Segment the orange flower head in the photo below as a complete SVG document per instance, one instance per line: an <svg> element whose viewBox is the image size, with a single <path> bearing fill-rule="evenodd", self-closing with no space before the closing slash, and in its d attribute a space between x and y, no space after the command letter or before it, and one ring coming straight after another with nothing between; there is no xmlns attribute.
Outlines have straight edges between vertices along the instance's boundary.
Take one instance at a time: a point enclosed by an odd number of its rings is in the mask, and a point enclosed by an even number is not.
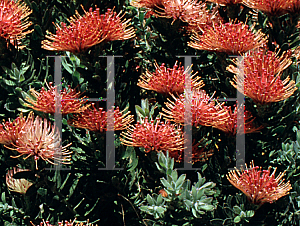
<svg viewBox="0 0 300 226"><path fill-rule="evenodd" d="M67 151L66 148L72 144L61 147L61 140L60 133L55 125L51 126L51 121L50 123L47 119L43 119L38 116L35 119L33 112L30 112L27 119L25 124L16 141L13 148L6 146L9 149L17 151L20 154L17 156L10 156L13 158L17 158L24 155L28 155L23 159L26 159L33 156L36 164L36 170L37 168L37 160L40 158L52 164L57 165L57 163L70 164L71 158L71 151Z"/></svg>
<svg viewBox="0 0 300 226"><path fill-rule="evenodd" d="M185 76L190 76L192 79L191 84L193 88L200 88L204 86L203 81L200 80L200 77L194 77L197 73L191 75L190 68L184 70L184 66L181 66L181 62L178 67L177 61L173 67L174 68L166 68L164 62L160 67L155 61L155 67L156 69L154 73L152 73L147 70L145 74L141 76L139 80L137 85L145 89L153 90L164 95L175 94L180 94L184 92L185 82Z"/></svg>
<svg viewBox="0 0 300 226"><path fill-rule="evenodd" d="M273 102L277 102L286 99L292 95L297 89L294 81L290 81L288 76L284 81L280 78L282 71L286 69L292 62L289 58L289 53L284 53L279 58L278 53L268 51L261 49L249 52L245 54L242 60L236 60L232 61L236 64L236 66L230 65L227 70L235 74L234 80L230 82L238 91L251 98L254 102L262 104L267 104Z"/></svg>
<svg viewBox="0 0 300 226"><path fill-rule="evenodd" d="M230 183L235 187L243 192L251 202L257 205L261 205L268 202L271 203L288 194L292 188L290 182L284 183L284 178L282 181L283 175L284 177L285 172L281 173L275 178L276 167L271 175L271 167L268 168L268 170L261 170L262 167L254 166L253 160L249 169L246 164L246 170L242 169L240 170L236 169L229 172L226 176Z"/></svg>
<svg viewBox="0 0 300 226"><path fill-rule="evenodd" d="M29 16L32 12L28 6L27 7L25 3L12 1L13 0L0 0L0 38L2 38L12 43L16 40L18 44L21 39L25 38L25 36L33 31L34 30L27 30L32 24L33 23L28 21Z"/></svg>
<svg viewBox="0 0 300 226"><path fill-rule="evenodd" d="M56 111L56 101L58 97L57 87L53 87L52 82L50 82L47 86L49 90L45 90L43 86L40 92L35 91L32 87L30 90L32 97L27 96L25 100L27 101L26 106L38 111L46 113L54 114ZM89 100L83 100L86 97L80 98L81 94L80 92L77 93L75 89L71 89L69 85L69 89L64 88L61 92L61 113L64 115L71 113L80 113L87 109L91 105L82 106Z"/></svg>
<svg viewBox="0 0 300 226"><path fill-rule="evenodd" d="M234 136L238 133L239 134L240 133L240 129L238 129L238 126L241 127L241 125L237 125L237 118L238 114L236 106L235 107L233 112L231 106L223 106L227 111L228 116L230 116L226 119L225 123L217 124L214 127L230 135ZM258 131L262 128L264 128L262 126L258 127L255 127L253 122L255 119L256 118L252 116L251 112L244 110L244 134L249 133L257 132Z"/></svg>
<svg viewBox="0 0 300 226"><path fill-rule="evenodd" d="M200 126L213 126L217 123L219 124L226 121L226 119L228 116L226 110L224 110L220 104L215 104L215 102L208 96L204 90L192 90L192 96L185 98L185 94L181 94L178 98L172 95L172 96L175 101L173 103L169 98L166 104L167 109L163 109L162 115L168 119L175 122L180 124L184 123L185 117L185 104L187 98L187 104L191 105L192 121L192 125L196 127Z"/></svg>
<svg viewBox="0 0 300 226"><path fill-rule="evenodd" d="M8 171L6 175L6 184L9 190L13 192L16 192L22 194L26 194L26 193L28 189L32 184L31 182L27 181L28 180L21 178L23 179L17 179L13 178L13 175L19 172L26 171L30 171L26 169L22 169L15 167L13 169L9 170Z"/></svg>
<svg viewBox="0 0 300 226"><path fill-rule="evenodd" d="M207 1L215 3L222 5L231 5L238 4L243 2L243 0L207 0Z"/></svg>
<svg viewBox="0 0 300 226"><path fill-rule="evenodd" d="M110 9L109 8L105 14L99 14L100 9L98 8L93 12L91 7L88 12L84 10L83 5L82 7L86 15L82 16L81 17L77 10L75 15L69 19L70 25L68 26L64 23L59 24L55 24L56 30L56 35L49 32L46 36L47 40L42 40L42 48L53 51L69 51L75 53L77 53L85 50L104 41L124 40L129 39L135 36L135 32L133 28L129 28L129 24L130 20L122 20L123 16L120 16L121 13L117 14Z"/></svg>
<svg viewBox="0 0 300 226"><path fill-rule="evenodd" d="M163 0L133 0L129 3L133 6L138 8L142 8L155 9L157 7L158 7L162 6L163 2Z"/></svg>
<svg viewBox="0 0 300 226"><path fill-rule="evenodd" d="M298 1L296 0L243 0L243 4L248 7L256 10L260 10L265 13L271 16L279 16L284 14L295 4L293 3Z"/></svg>
<svg viewBox="0 0 300 226"><path fill-rule="evenodd" d="M201 50L205 50L218 52L222 52L233 55L241 54L246 52L252 49L258 48L266 43L267 37L261 31L253 32L254 24L249 28L249 26L241 22L237 23L233 23L231 22L223 24L214 25L205 29L202 35L197 34L199 33L194 33L191 38L193 41L189 42L188 45L193 48Z"/></svg>
<svg viewBox="0 0 300 226"><path fill-rule="evenodd" d="M4 122L1 124L0 125L0 143L7 146L11 146L10 145L15 143L19 136L20 132L21 132L23 127L25 124L26 120L22 113L21 113L19 117L17 117L14 121L10 121Z"/></svg>
<svg viewBox="0 0 300 226"><path fill-rule="evenodd" d="M87 109L83 112L79 114L74 118L69 120L68 123L70 125L79 128L83 128L92 131L100 132L101 133L107 131L107 129L112 130L122 130L126 129L131 122L133 122L133 115L129 115L131 111L127 111L128 107L123 110L124 111L120 111L118 106L115 110L113 114L114 118L114 125L111 127L114 129L107 128L107 112L102 110L104 109L102 108L96 109L94 105L96 104L92 103L92 108L94 109Z"/></svg>
<svg viewBox="0 0 300 226"><path fill-rule="evenodd" d="M206 27L211 27L215 24L218 24L223 22L223 20L221 16L219 15L218 6L213 7L211 10L208 10L205 5L202 9L195 17L190 20L187 21L188 25L186 26L185 27L188 34L199 33L203 33L204 30L208 28Z"/></svg>
<svg viewBox="0 0 300 226"><path fill-rule="evenodd" d="M161 7L159 11L156 11L157 15L157 16L169 18L173 18L173 22L178 19L179 19L184 22L190 22L194 20L199 17L199 14L202 14L206 9L206 4L195 0L167 0L163 1L163 7Z"/></svg>
<svg viewBox="0 0 300 226"><path fill-rule="evenodd" d="M300 12L300 0L292 0L288 2L287 3L286 7L285 7L287 12L293 14L299 14Z"/></svg>
<svg viewBox="0 0 300 226"><path fill-rule="evenodd" d="M141 119L141 122L137 122L135 126L133 126L126 131L122 133L120 139L123 144L129 146L137 147L141 147L145 148L145 152L147 153L151 151L162 151L166 152L167 151L171 152L173 151L177 152L178 151L183 150L184 139L182 133L181 128L178 128L174 125L169 122L164 123L159 120L161 119L156 119L156 123L154 120L148 121L147 116L145 119Z"/></svg>

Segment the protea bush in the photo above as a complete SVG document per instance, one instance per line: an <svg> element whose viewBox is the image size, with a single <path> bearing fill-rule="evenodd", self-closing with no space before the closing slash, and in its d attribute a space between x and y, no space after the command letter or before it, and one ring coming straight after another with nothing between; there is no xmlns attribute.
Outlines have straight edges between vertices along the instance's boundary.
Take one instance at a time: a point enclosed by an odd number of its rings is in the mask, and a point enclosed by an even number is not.
<svg viewBox="0 0 300 226"><path fill-rule="evenodd" d="M0 169L0 225L50 226L124 225L129 226L172 225L300 225L300 100L299 96L300 78L299 68L300 50L300 0L294 0L127 0L94 1L90 0L65 1L47 0L0 0Z"/></svg>

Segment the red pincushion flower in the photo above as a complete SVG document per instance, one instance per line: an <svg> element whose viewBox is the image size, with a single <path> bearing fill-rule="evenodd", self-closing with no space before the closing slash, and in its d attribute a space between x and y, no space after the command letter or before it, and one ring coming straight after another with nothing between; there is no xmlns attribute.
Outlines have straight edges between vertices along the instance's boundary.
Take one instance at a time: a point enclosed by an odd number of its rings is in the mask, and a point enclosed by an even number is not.
<svg viewBox="0 0 300 226"><path fill-rule="evenodd" d="M12 147L5 146L6 148L17 151L20 154L17 156L10 156L13 158L17 158L24 155L28 155L24 159L34 156L34 159L36 163L36 170L37 168L37 160L40 158L52 164L62 163L63 164L70 164L71 158L71 151L67 151L66 148L72 144L61 147L61 140L60 133L55 125L51 126L51 121L50 123L47 119L43 119L38 116L35 119L33 112L30 112L21 132L19 133L18 138L12 148Z"/></svg>
<svg viewBox="0 0 300 226"><path fill-rule="evenodd" d="M142 8L155 9L157 7L162 6L162 4L163 0L133 0L129 3L133 6L138 8Z"/></svg>
<svg viewBox="0 0 300 226"><path fill-rule="evenodd" d="M75 15L69 19L70 25L68 26L64 23L59 24L55 24L56 30L56 34L49 33L45 37L50 40L42 40L42 48L49 50L60 51L69 51L75 53L83 51L93 46L98 44L103 41L125 40L131 38L135 36L135 32L133 28L129 28L128 24L130 20L122 20L123 16L120 16L121 13L117 14L110 9L108 9L106 13L100 15L99 10L101 9L97 8L93 12L91 7L87 13L83 8L85 15L81 17L77 11Z"/></svg>
<svg viewBox="0 0 300 226"><path fill-rule="evenodd" d="M297 0L293 0L289 1L285 0L243 0L243 4L250 8L257 10L260 10L269 15L274 16L279 16L284 14L290 11L290 12L294 12L294 9L299 9L299 1Z"/></svg>
<svg viewBox="0 0 300 226"><path fill-rule="evenodd" d="M193 78L196 74L191 75L190 68L187 68L185 71L180 62L179 67L176 62L173 68L167 68L163 63L160 67L155 61L155 67L156 69L154 73L152 73L147 70L145 74L141 76L139 80L137 85L145 89L153 90L164 95L175 94L180 94L184 92L185 82L185 76L190 76L192 79L191 84L193 88L200 88L204 86L203 81L199 81L200 77Z"/></svg>
<svg viewBox="0 0 300 226"><path fill-rule="evenodd" d="M157 15L161 17L172 18L173 18L173 22L178 19L182 20L184 22L188 22L188 23L194 20L199 17L199 14L202 14L205 10L206 12L206 3L199 2L194 0L164 0L160 11L157 11Z"/></svg>
<svg viewBox="0 0 300 226"><path fill-rule="evenodd" d="M249 169L246 164L246 170L242 169L240 170L236 169L229 172L226 176L230 183L238 189L242 191L247 197L251 202L257 205L261 205L268 202L271 203L288 194L292 188L289 181L286 183L282 179L285 173L285 172L281 173L275 178L276 167L271 175L271 167L268 168L268 170L261 170L262 167L254 166L253 160Z"/></svg>
<svg viewBox="0 0 300 226"><path fill-rule="evenodd" d="M43 86L40 92L35 91L34 89L30 89L32 97L26 95L26 102L27 100L26 106L38 111L41 111L45 113L49 113L54 114L56 111L55 106L56 108L56 100L58 96L56 87L53 87L52 82L50 82L49 85L47 84L49 90L44 90ZM89 100L82 100L86 97L80 98L81 94L80 92L77 93L75 89L71 89L69 85L69 89L64 88L61 92L61 113L64 115L71 113L80 113L87 109L91 105L82 106Z"/></svg>
<svg viewBox="0 0 300 226"><path fill-rule="evenodd" d="M17 117L14 121L10 121L10 120L1 124L0 125L0 143L5 145L8 146L15 143L19 136L20 132L21 132L26 121L25 117L23 117L22 112L19 117Z"/></svg>
<svg viewBox="0 0 300 226"><path fill-rule="evenodd" d="M120 139L123 144L129 146L137 147L141 147L145 148L145 152L147 153L151 151L165 151L163 152L169 151L170 153L173 151L177 152L183 149L184 138L182 133L181 128L178 128L174 125L169 122L164 123L159 120L161 119L156 119L156 123L154 120L148 121L148 117L144 119L141 119L141 122L137 122L135 126L133 126L126 131L121 134L122 137Z"/></svg>
<svg viewBox="0 0 300 226"><path fill-rule="evenodd" d="M233 55L241 54L253 49L260 47L266 43L267 38L260 30L254 33L253 30L255 23L249 29L249 26L241 22L235 24L231 21L230 23L220 24L215 24L211 27L209 27L204 30L202 35L197 34L199 33L194 33L191 38L193 41L189 42L188 45L193 48L201 50L205 50L218 52L222 52Z"/></svg>
<svg viewBox="0 0 300 226"><path fill-rule="evenodd" d="M96 131L101 133L105 131L107 131L107 112L102 109L103 108L96 109L94 105L94 103L92 103L92 105L93 109L87 109L83 112L79 114L74 118L69 120L68 123L72 126L79 128L83 128L92 131ZM114 127L113 125L114 130L123 130L127 128L129 124L133 121L133 115L129 115L130 111L129 112L127 107L122 111L119 110L118 106L114 111Z"/></svg>
<svg viewBox="0 0 300 226"><path fill-rule="evenodd" d="M222 5L231 5L238 4L243 2L243 0L207 0L207 1L215 3Z"/></svg>
<svg viewBox="0 0 300 226"><path fill-rule="evenodd" d="M196 127L200 125L205 126L213 126L216 124L220 124L226 121L227 116L227 111L222 108L219 104L216 105L214 101L208 96L204 90L193 90L191 98L187 99L187 103L191 106L192 120L192 125ZM170 101L165 103L167 108L168 109L164 109L162 115L168 119L177 123L184 123L185 115L184 117L185 111L185 95L181 94L178 98L174 97L175 102Z"/></svg>
<svg viewBox="0 0 300 226"><path fill-rule="evenodd" d="M234 80L230 82L238 91L251 98L254 102L262 104L266 104L272 102L277 102L286 99L292 95L297 89L294 81L290 81L288 76L284 81L280 78L282 71L286 69L292 62L289 58L289 53L285 53L278 57L278 53L265 50L261 48L257 50L248 52L241 60L234 60L234 62L237 66L230 65L227 70L235 74Z"/></svg>
<svg viewBox="0 0 300 226"><path fill-rule="evenodd" d="M197 16L187 21L188 24L185 28L188 34L199 33L203 33L203 31L209 27L211 27L215 24L218 24L223 22L223 20L221 16L219 14L218 7L216 6L211 8L211 10L208 10L206 6L196 15Z"/></svg>
<svg viewBox="0 0 300 226"><path fill-rule="evenodd" d="M218 125L219 124L214 125L214 127L224 132L233 136L234 136L238 133L239 134L240 129L237 128L241 128L241 125L237 125L237 120L238 112L236 106L235 107L233 112L231 106L223 106L226 110L229 117L223 122L222 123ZM257 132L258 131L262 128L264 128L262 126L258 127L255 127L253 121L256 119L252 116L251 112L244 110L244 120L242 119L244 122L244 134L249 133Z"/></svg>
<svg viewBox="0 0 300 226"><path fill-rule="evenodd" d="M19 44L19 40L23 39L26 35L32 32L34 30L27 30L32 24L33 23L28 21L29 16L32 12L28 6L27 7L25 3L19 2L21 1L17 2L10 0L0 0L0 38L1 38L5 39L13 44L15 39Z"/></svg>

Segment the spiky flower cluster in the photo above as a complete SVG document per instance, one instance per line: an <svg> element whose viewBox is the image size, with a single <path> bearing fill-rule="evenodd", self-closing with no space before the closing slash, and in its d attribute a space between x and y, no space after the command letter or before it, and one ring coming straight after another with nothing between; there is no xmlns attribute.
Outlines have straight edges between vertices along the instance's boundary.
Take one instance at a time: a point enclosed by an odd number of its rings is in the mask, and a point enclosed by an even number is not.
<svg viewBox="0 0 300 226"><path fill-rule="evenodd" d="M157 12L158 16L163 17L169 18L173 18L173 21L180 19L181 21L189 23L190 22L197 18L198 18L199 13L201 13L206 10L206 4L195 0L164 0L163 3L163 7L161 11L162 12Z"/></svg>
<svg viewBox="0 0 300 226"><path fill-rule="evenodd" d="M193 90L191 96L189 97L186 95L182 94L177 98L172 95L174 102L169 99L165 104L166 104L167 109L163 108L163 112L162 115L168 119L177 123L181 123L181 124L185 122L185 104L190 105L191 111L192 125L196 127L200 126L214 126L217 124L221 124L225 122L228 116L226 110L224 110L220 104L215 104L215 102L208 96L204 90Z"/></svg>
<svg viewBox="0 0 300 226"><path fill-rule="evenodd" d="M210 10L207 9L206 3L200 1L192 0L132 0L131 5L138 8L146 8L149 10L146 15L152 15L156 17L173 18L173 24L175 20L180 20L187 23L189 24L183 28L189 33L191 33L194 31L201 32L207 25L212 26L213 23L217 23L222 20L218 13L217 7L214 7Z"/></svg>
<svg viewBox="0 0 300 226"><path fill-rule="evenodd" d="M282 181L283 175L284 177L285 172L281 173L275 178L276 167L271 175L271 167L268 168L268 170L261 170L262 167L254 166L253 160L249 168L248 168L246 164L246 170L242 169L240 170L236 169L229 172L226 176L230 183L238 189L242 191L247 197L251 202L257 205L261 205L265 203L271 203L288 194L292 188L290 182L284 183L284 178Z"/></svg>
<svg viewBox="0 0 300 226"><path fill-rule="evenodd" d="M47 83L48 91L43 86L40 92L35 91L35 90L30 88L31 96L26 96L26 102L27 100L26 106L41 112L54 114L59 106L55 106L57 101L59 97L57 87L52 85L52 82L50 82L49 85ZM58 101L61 105L61 113L64 115L71 113L80 113L87 109L90 105L83 106L89 100L85 100L82 98L80 98L81 94L80 92L76 92L76 89L71 89L69 85L69 89L64 88L60 94L61 101Z"/></svg>
<svg viewBox="0 0 300 226"><path fill-rule="evenodd" d="M133 6L139 8L143 8L154 9L158 7L162 6L163 0L133 0L129 3Z"/></svg>
<svg viewBox="0 0 300 226"><path fill-rule="evenodd" d="M290 81L289 77L283 80L280 78L282 71L286 69L292 62L289 58L289 53L284 53L279 58L278 53L265 50L261 48L261 49L250 51L243 56L240 60L233 60L236 66L230 65L227 70L235 74L234 80L230 82L238 91L251 98L254 102L262 104L266 104L272 102L277 102L286 99L292 95L297 89L293 80Z"/></svg>
<svg viewBox="0 0 300 226"><path fill-rule="evenodd" d="M100 8L95 8L97 9L93 11L91 7L88 12L84 10L82 5L85 15L81 17L77 10L76 14L68 20L70 24L69 26L62 22L61 24L55 24L56 30L56 34L52 34L50 31L45 37L49 40L42 40L42 48L53 51L69 51L75 53L77 53L85 50L104 41L124 40L129 39L135 36L135 32L133 28L129 26L130 20L121 20L125 15L118 14L109 8L105 14L99 14Z"/></svg>
<svg viewBox="0 0 300 226"><path fill-rule="evenodd" d="M19 45L19 41L24 38L27 34L31 33L34 30L27 30L32 24L33 23L28 21L29 16L32 12L28 6L20 1L16 2L11 0L0 0L0 38L2 38L13 44L15 40Z"/></svg>
<svg viewBox="0 0 300 226"><path fill-rule="evenodd" d="M207 0L210 2L216 3L222 5L231 5L238 4L243 2L243 0Z"/></svg>
<svg viewBox="0 0 300 226"><path fill-rule="evenodd" d="M241 117L241 122L242 120L243 124L238 124L238 111L236 107L235 107L233 111L231 106L223 106L225 110L226 109L228 117L226 118L224 123L218 124L217 123L214 127L230 135L235 136L238 132L238 134L243 133L245 134L247 133L251 133L259 131L262 127L262 126L256 128L253 122L256 118L252 116L251 112L244 110L243 115L245 117ZM242 132L241 131L242 126L244 126L244 131Z"/></svg>
<svg viewBox="0 0 300 226"><path fill-rule="evenodd" d="M90 108L79 114L73 118L69 120L68 119L68 124L75 127L79 128L83 128L92 131L100 132L101 133L107 131L107 129L109 129L107 125L107 117L108 113L101 108L97 109L95 107L93 102L92 104L92 109ZM133 115L129 115L130 111L129 112L127 107L122 111L119 110L119 106L113 111L114 123L113 130L122 130L126 129L131 122L133 122Z"/></svg>
<svg viewBox="0 0 300 226"><path fill-rule="evenodd" d="M24 115L21 113L19 117L18 117L13 121L10 120L1 124L0 125L0 144L2 144L8 146L15 143L18 138L18 137L26 122L26 118L22 116Z"/></svg>
<svg viewBox="0 0 300 226"><path fill-rule="evenodd" d="M40 158L52 164L56 165L59 163L66 164L70 164L71 158L71 151L65 149L72 144L69 144L63 147L61 145L61 140L60 133L55 125L51 125L51 123L47 119L43 119L38 116L35 119L33 112L30 112L26 120L25 124L22 128L17 137L18 137L16 141L8 146L5 145L6 148L17 151L20 154L17 156L10 156L13 158L18 158L24 155L28 155L23 159L26 159L33 156L37 167L37 160Z"/></svg>
<svg viewBox="0 0 300 226"><path fill-rule="evenodd" d="M279 16L288 13L295 13L299 12L300 6L300 1L298 0L288 0L290 1L282 0L243 0L243 4L250 8L257 10L260 10L265 13L271 16Z"/></svg>
<svg viewBox="0 0 300 226"><path fill-rule="evenodd" d="M141 119L141 121L136 123L135 126L130 127L127 131L122 133L120 139L123 144L129 146L137 147L141 147L145 148L145 152L147 153L151 151L162 151L166 152L167 151L171 152L173 151L177 152L183 149L184 140L183 135L181 128L178 128L174 125L169 122L164 122L159 119L148 121L147 116L145 119Z"/></svg>
<svg viewBox="0 0 300 226"><path fill-rule="evenodd" d="M22 169L20 168L14 167L13 169L9 170L8 171L6 175L6 184L9 190L13 192L16 192L22 194L26 194L26 193L28 189L32 184L31 182L27 181L28 180L21 178L23 179L17 179L13 178L14 174L19 173L17 172L30 171L26 169Z"/></svg>
<svg viewBox="0 0 300 226"><path fill-rule="evenodd" d="M197 34L199 33L194 33L191 38L193 41L189 42L188 45L193 48L201 50L205 50L218 52L222 52L233 55L241 54L253 49L260 47L265 43L267 38L261 31L253 32L254 24L249 28L248 25L241 22L235 23L231 22L223 24L222 23L216 24L204 30L202 35Z"/></svg>
<svg viewBox="0 0 300 226"><path fill-rule="evenodd" d="M184 70L184 66L181 66L181 62L178 67L177 61L173 67L174 68L167 68L164 63L160 66L155 62L155 66L156 70L152 73L147 69L146 74L142 75L139 80L137 85L145 89L153 90L164 95L175 94L180 94L184 92L185 84L185 77L190 76L192 81L191 82L191 86L194 88L200 88L204 86L203 81L200 80L200 77L194 77L196 74L191 75L190 68Z"/></svg>

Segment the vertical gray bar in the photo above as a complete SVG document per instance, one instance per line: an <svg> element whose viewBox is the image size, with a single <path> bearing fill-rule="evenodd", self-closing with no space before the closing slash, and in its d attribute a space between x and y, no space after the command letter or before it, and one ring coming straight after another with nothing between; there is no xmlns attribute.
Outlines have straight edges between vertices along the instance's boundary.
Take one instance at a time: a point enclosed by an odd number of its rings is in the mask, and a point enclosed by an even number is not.
<svg viewBox="0 0 300 226"><path fill-rule="evenodd" d="M244 87L244 60L242 56L238 56L238 61L239 61L238 65L238 69L239 73L241 73L238 79L237 80L237 88L238 86L237 93L237 124L236 143L236 166L238 169L245 166L245 134L244 129L245 125L244 118L244 108L245 104Z"/></svg>
<svg viewBox="0 0 300 226"><path fill-rule="evenodd" d="M98 168L98 170L123 170L123 168L115 168L115 145L114 140L115 142L114 133L114 109L115 99L114 78L115 74L114 65L114 57L123 57L121 56L102 56L107 58L107 99L106 97L107 105L107 122L106 143L106 167L104 168Z"/></svg>
<svg viewBox="0 0 300 226"><path fill-rule="evenodd" d="M55 112L54 116L55 120L55 125L57 129L59 132L60 139L60 143L59 145L60 147L54 155L58 158L60 158L62 155L62 122L61 103L61 91L62 87L61 82L62 76L61 65L62 61L61 56L55 56L54 59L55 63L54 72L54 85L56 90L55 95ZM55 166L55 170L61 170L62 167L60 162L54 159Z"/></svg>
<svg viewBox="0 0 300 226"><path fill-rule="evenodd" d="M183 153L184 157L184 167L182 168L177 169L179 170L199 170L201 169L193 168L192 165L192 105L191 107L192 101L192 96L191 77L191 73L188 73L185 76L185 93L184 91L185 99L185 104L184 125L184 139L185 137L184 145L184 149ZM184 68L190 67L190 68L189 72L191 72L192 68L192 57L198 57L193 55L189 55L187 56L176 56L179 57L184 57Z"/></svg>
<svg viewBox="0 0 300 226"><path fill-rule="evenodd" d="M61 58L65 56L46 56L49 57L54 57L54 77L55 97L55 114L54 112L55 126L58 132L59 130L60 141L59 148L55 150L54 156L54 169L57 170L70 170L70 168L63 168L61 162L56 160L56 159L60 159L63 157L62 154L62 122L61 103L62 99L61 98L61 92L62 86L61 82L62 78L62 71L61 67L62 63L62 59ZM48 170L52 170L53 168L45 168Z"/></svg>

